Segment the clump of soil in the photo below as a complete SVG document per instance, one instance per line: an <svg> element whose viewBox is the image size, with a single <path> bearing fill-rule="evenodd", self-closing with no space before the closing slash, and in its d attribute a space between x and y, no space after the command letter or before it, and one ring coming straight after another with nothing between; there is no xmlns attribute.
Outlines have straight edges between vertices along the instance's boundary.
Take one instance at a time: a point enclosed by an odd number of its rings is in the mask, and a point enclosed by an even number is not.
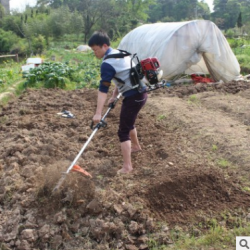
<svg viewBox="0 0 250 250"><path fill-rule="evenodd" d="M51 192L91 134L90 123L95 110L97 91L86 89L67 92L59 89L28 90L2 108L0 116L0 241L5 248L22 250L39 249L148 249L148 234L160 244L172 244L168 231L177 224L188 228L202 220L218 216L223 211L233 211L240 208L243 216L247 216L247 209L250 199L249 194L241 188L244 184L237 164L241 163L242 169L246 168L248 161L246 154L249 134L245 113L241 114L235 110L224 109L227 113L221 113L220 106L214 106L213 115L214 121L220 121L225 128L225 122L230 120L228 127L231 135L236 137L226 141L221 130L219 137L214 137L218 130L211 130L211 124L204 123L210 113L206 105L209 98L221 98L225 107L229 99L238 94L243 103L249 103L250 95L248 82L233 82L229 84L178 86L152 92L146 105L138 116L137 123L138 136L143 150L132 155L134 171L128 175L117 175L117 170L121 168L122 160L117 133L119 118L120 101L107 119L108 126L99 130L86 149L77 164L90 173L94 178L85 177L79 173L71 172L66 176L62 186L56 193ZM234 164L220 168L216 157L223 157ZM75 118L65 118L58 114L61 110L69 110ZM187 98L196 93L200 102L190 104ZM236 151L234 141L242 137L240 154ZM211 147L218 144L218 150L215 154ZM223 98L227 92L227 100Z"/></svg>

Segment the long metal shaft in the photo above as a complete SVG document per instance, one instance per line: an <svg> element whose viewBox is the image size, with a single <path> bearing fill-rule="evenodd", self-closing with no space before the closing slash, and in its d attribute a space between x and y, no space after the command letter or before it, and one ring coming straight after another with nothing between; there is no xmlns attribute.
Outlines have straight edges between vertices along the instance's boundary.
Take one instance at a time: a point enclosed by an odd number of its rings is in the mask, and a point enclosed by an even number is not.
<svg viewBox="0 0 250 250"><path fill-rule="evenodd" d="M52 195L56 193L59 189L65 180L67 175L71 170L75 164L86 148L89 143L92 139L95 134L99 129L100 127L104 126L105 122L104 121L106 117L110 111L110 110L114 108L115 105L121 96L121 92L117 97L115 101L111 104L109 108L105 114L102 118L101 120L94 129L92 133L80 151L76 157L67 170L67 171L62 173L62 175L54 189L52 191Z"/></svg>
<svg viewBox="0 0 250 250"><path fill-rule="evenodd" d="M78 154L75 158L74 160L69 167L66 172L66 174L68 174L76 163L88 145L89 143L92 139L98 130L99 130L100 126L96 126L96 128L95 128L90 136ZM104 122L105 119L109 113L121 96L121 93L119 93L117 97L112 106L109 107L109 108L104 115L101 120L101 122Z"/></svg>
<svg viewBox="0 0 250 250"><path fill-rule="evenodd" d="M76 157L67 170L66 173L67 174L69 173L78 160L79 158L82 154L88 145L90 141L91 141L95 134L98 130L98 128L94 129L94 130L84 145Z"/></svg>

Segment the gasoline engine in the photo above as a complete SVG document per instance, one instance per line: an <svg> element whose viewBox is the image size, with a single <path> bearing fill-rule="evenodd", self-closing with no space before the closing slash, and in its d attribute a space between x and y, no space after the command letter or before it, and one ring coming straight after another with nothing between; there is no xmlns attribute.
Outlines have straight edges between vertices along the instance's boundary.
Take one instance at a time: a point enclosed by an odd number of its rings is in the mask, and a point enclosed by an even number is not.
<svg viewBox="0 0 250 250"><path fill-rule="evenodd" d="M140 61L138 57L135 53L131 59L131 73L130 71L131 82L135 85L139 83L139 91L143 91L142 92L146 90L147 92L166 86L164 80L162 80L163 72L160 68L160 63L157 58L147 58ZM132 67L132 60L133 60L136 59L137 63L135 67Z"/></svg>

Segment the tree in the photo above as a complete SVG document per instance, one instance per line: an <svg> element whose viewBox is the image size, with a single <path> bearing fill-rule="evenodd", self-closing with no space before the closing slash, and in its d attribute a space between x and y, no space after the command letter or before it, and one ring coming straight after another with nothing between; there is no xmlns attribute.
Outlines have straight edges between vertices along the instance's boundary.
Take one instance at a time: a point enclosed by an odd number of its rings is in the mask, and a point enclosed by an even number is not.
<svg viewBox="0 0 250 250"><path fill-rule="evenodd" d="M77 35L79 38L79 36L82 32L84 26L83 19L82 15L77 11L73 11L70 20L70 28L71 26L70 32Z"/></svg>
<svg viewBox="0 0 250 250"><path fill-rule="evenodd" d="M209 20L210 18L210 16L211 12L209 7L208 4L203 1L199 2L198 1L197 8L197 18L202 18L206 20Z"/></svg>
<svg viewBox="0 0 250 250"><path fill-rule="evenodd" d="M81 13L83 21L83 31L85 38L85 43L89 37L94 29L104 29L111 32L113 36L114 35L126 32L132 28L136 27L139 22L147 20L148 16L147 12L149 8L156 0L38 0L38 6L44 6L48 3L51 8L58 8L63 6L67 6L72 12L76 11Z"/></svg>
<svg viewBox="0 0 250 250"><path fill-rule="evenodd" d="M57 39L61 37L65 34L69 34L71 29L70 24L70 22L72 14L69 9L68 7L61 7L52 11L48 18L48 22L47 20L48 25L50 28L50 33L53 37Z"/></svg>
<svg viewBox="0 0 250 250"><path fill-rule="evenodd" d="M242 15L240 11L237 21L237 27L240 28L242 27Z"/></svg>
<svg viewBox="0 0 250 250"><path fill-rule="evenodd" d="M234 28L236 26L237 18L239 14L241 6L241 4L237 1L239 0L214 0L214 13L212 13L212 17L215 22L218 26L219 28L224 29ZM215 21L219 19L224 19L224 27L221 26Z"/></svg>
<svg viewBox="0 0 250 250"><path fill-rule="evenodd" d="M22 21L20 17L21 16L17 14L15 15L9 15L5 16L3 20L2 21L2 29L4 29L6 31L11 31L15 33L17 35L21 37L23 37L22 30L21 32Z"/></svg>
<svg viewBox="0 0 250 250"><path fill-rule="evenodd" d="M10 31L5 31L1 29L0 30L0 52L2 53L6 52L10 52L10 50L13 45L17 40L18 39L17 35Z"/></svg>
<svg viewBox="0 0 250 250"><path fill-rule="evenodd" d="M2 20L4 18L5 14L5 9L1 3L0 6L0 20Z"/></svg>
<svg viewBox="0 0 250 250"><path fill-rule="evenodd" d="M180 1L174 0L157 0L156 4L149 9L149 17L148 21L154 22L161 21L176 21L189 20L202 18L205 19L210 19L210 10L208 5L203 1L199 2L198 0L178 0Z"/></svg>

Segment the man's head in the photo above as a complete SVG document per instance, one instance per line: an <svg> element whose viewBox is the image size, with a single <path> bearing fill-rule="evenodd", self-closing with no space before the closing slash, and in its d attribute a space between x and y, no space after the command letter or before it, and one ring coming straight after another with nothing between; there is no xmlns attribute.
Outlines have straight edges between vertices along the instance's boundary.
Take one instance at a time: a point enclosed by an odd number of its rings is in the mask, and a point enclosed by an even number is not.
<svg viewBox="0 0 250 250"><path fill-rule="evenodd" d="M96 57L100 59L101 58L103 58L106 52L109 48L110 44L110 40L107 34L103 31L96 31L91 37L89 40L88 44L92 49L93 50Z"/></svg>

